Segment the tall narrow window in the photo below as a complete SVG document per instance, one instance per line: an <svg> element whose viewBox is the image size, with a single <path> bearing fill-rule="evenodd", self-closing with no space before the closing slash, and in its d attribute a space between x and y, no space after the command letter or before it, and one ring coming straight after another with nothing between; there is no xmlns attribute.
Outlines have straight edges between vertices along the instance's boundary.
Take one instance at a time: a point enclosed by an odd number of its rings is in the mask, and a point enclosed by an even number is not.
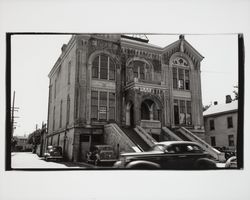
<svg viewBox="0 0 250 200"><path fill-rule="evenodd" d="M115 93L109 93L109 120L115 120L115 105L116 107L115 100Z"/></svg>
<svg viewBox="0 0 250 200"><path fill-rule="evenodd" d="M66 124L68 125L69 124L70 110L70 98L68 94L67 101L67 113Z"/></svg>
<svg viewBox="0 0 250 200"><path fill-rule="evenodd" d="M91 91L91 119L93 120L97 120L98 118L98 92L96 91Z"/></svg>
<svg viewBox="0 0 250 200"><path fill-rule="evenodd" d="M56 92L57 84L57 78L55 79L54 90L54 99L56 99L56 94L57 90Z"/></svg>
<svg viewBox="0 0 250 200"><path fill-rule="evenodd" d="M185 70L185 88L186 90L190 90L190 85L189 74L189 70Z"/></svg>
<svg viewBox="0 0 250 200"><path fill-rule="evenodd" d="M178 71L179 75L178 73L179 77L179 81L178 88L180 89L184 89L184 70L183 69L179 69Z"/></svg>
<svg viewBox="0 0 250 200"><path fill-rule="evenodd" d="M138 78L138 67L135 66L134 69L134 78Z"/></svg>
<svg viewBox="0 0 250 200"><path fill-rule="evenodd" d="M71 79L70 81L71 75L71 61L69 61L68 66L68 85L70 85L70 83Z"/></svg>
<svg viewBox="0 0 250 200"><path fill-rule="evenodd" d="M100 79L108 79L108 56L104 55L101 55L100 66Z"/></svg>
<svg viewBox="0 0 250 200"><path fill-rule="evenodd" d="M109 58L109 80L115 80L115 65L113 61Z"/></svg>
<svg viewBox="0 0 250 200"><path fill-rule="evenodd" d="M100 98L99 113L99 119L102 120L106 120L107 118L107 92L102 92L101 90L100 94Z"/></svg>
<svg viewBox="0 0 250 200"><path fill-rule="evenodd" d="M212 118L210 121L209 119L210 130L215 130L214 120Z"/></svg>
<svg viewBox="0 0 250 200"><path fill-rule="evenodd" d="M228 135L228 142L229 146L234 146L234 135Z"/></svg>
<svg viewBox="0 0 250 200"><path fill-rule="evenodd" d="M79 97L80 97L79 93L79 89L76 90L75 101L75 106L76 104L75 109L75 118L78 118L79 116Z"/></svg>
<svg viewBox="0 0 250 200"><path fill-rule="evenodd" d="M100 54L102 55L97 56L94 60L92 64L92 78L95 78L107 80L115 80L115 64L112 59L108 56L104 54Z"/></svg>
<svg viewBox="0 0 250 200"><path fill-rule="evenodd" d="M191 125L192 123L191 107L191 101L186 101L186 105L187 109L186 119L187 125Z"/></svg>
<svg viewBox="0 0 250 200"><path fill-rule="evenodd" d="M99 56L95 58L92 64L92 78L98 78L99 70L99 62L100 58L99 60L100 57Z"/></svg>
<svg viewBox="0 0 250 200"><path fill-rule="evenodd" d="M229 128L233 128L233 121L232 117L227 117L227 127Z"/></svg>
<svg viewBox="0 0 250 200"><path fill-rule="evenodd" d="M77 82L79 82L80 73L78 72L80 72L81 58L81 53L79 52L77 52L77 63L76 76Z"/></svg>
<svg viewBox="0 0 250 200"><path fill-rule="evenodd" d="M216 140L215 136L213 136L209 139L211 139L211 146L216 146Z"/></svg>
<svg viewBox="0 0 250 200"><path fill-rule="evenodd" d="M177 68L173 68L173 88L176 89L177 89L177 85L178 81L177 76Z"/></svg>
<svg viewBox="0 0 250 200"><path fill-rule="evenodd" d="M188 62L185 59L178 57L174 59L172 63L173 65L173 87L174 89L185 90L190 90L190 70Z"/></svg>
<svg viewBox="0 0 250 200"><path fill-rule="evenodd" d="M140 70L140 79L143 80L145 79L145 69L144 64L139 66L141 67L139 68Z"/></svg>
<svg viewBox="0 0 250 200"><path fill-rule="evenodd" d="M186 111L185 110L185 101L184 100L180 100L180 124L186 124L186 120L185 117L186 119L185 115Z"/></svg>
<svg viewBox="0 0 250 200"><path fill-rule="evenodd" d="M55 107L54 105L53 112L53 132L55 129Z"/></svg>
<svg viewBox="0 0 250 200"><path fill-rule="evenodd" d="M63 101L61 99L60 106L60 117L59 126L61 129L62 125L62 107Z"/></svg>

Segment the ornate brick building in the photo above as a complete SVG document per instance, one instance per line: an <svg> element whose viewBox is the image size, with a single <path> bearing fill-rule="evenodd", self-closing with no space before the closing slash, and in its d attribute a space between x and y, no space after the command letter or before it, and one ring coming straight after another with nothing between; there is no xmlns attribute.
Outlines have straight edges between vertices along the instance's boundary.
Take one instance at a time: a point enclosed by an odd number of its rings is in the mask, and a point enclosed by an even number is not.
<svg viewBox="0 0 250 200"><path fill-rule="evenodd" d="M185 39L183 35L175 42L163 48L150 44L147 39L135 38L126 35L110 34L104 35L96 34L73 35L67 45L62 45L62 53L49 74L50 81L49 92L47 145L51 144L62 146L66 157L70 160L82 160L92 144L111 144L118 151L135 151L139 149L144 150L143 146L148 145L155 141L180 138L174 133L177 128L184 127L200 138L204 138L201 91L200 64L203 58ZM137 136L146 144L139 144Z"/></svg>

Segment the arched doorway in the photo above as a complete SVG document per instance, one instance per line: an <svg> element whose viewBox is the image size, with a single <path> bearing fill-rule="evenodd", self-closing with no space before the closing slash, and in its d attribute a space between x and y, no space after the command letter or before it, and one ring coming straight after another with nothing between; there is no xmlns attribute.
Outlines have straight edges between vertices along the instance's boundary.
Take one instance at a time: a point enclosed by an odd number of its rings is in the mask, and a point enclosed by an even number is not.
<svg viewBox="0 0 250 200"><path fill-rule="evenodd" d="M134 124L134 106L132 102L130 100L126 105L126 126L134 126L135 122Z"/></svg>
<svg viewBox="0 0 250 200"><path fill-rule="evenodd" d="M158 104L152 100L151 99L148 99L144 100L141 104L141 120L160 120L160 108Z"/></svg>
<svg viewBox="0 0 250 200"><path fill-rule="evenodd" d="M156 141L160 141L161 127L161 115L162 111L161 110L161 106L160 102L153 98L149 97L144 99L141 104L141 119L140 126L153 137Z"/></svg>
<svg viewBox="0 0 250 200"><path fill-rule="evenodd" d="M142 102L141 107L141 119L148 120L150 119L150 107L146 102Z"/></svg>

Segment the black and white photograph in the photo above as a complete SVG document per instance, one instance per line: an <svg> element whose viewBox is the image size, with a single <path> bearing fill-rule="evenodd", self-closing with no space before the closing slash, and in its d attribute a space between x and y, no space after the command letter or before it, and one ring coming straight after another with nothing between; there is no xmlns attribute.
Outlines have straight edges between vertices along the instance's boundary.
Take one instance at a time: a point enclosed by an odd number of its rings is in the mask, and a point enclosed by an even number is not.
<svg viewBox="0 0 250 200"><path fill-rule="evenodd" d="M249 72L250 0L154 0L129 0L125 1L99 0L51 0L0 0L0 90L2 94L0 126L0 199L7 200L66 200L70 199L79 200L149 200L153 199L196 200L250 199L249 140Z"/></svg>
<svg viewBox="0 0 250 200"><path fill-rule="evenodd" d="M150 34L84 34L63 35L29 34L12 34L11 39L12 97L11 121L12 125L11 150L11 169L34 168L87 168L98 169L102 168L121 169L206 169L237 168L238 102L238 34L222 35L196 35L182 34L178 35ZM221 86L214 91L213 83L222 81ZM18 77L30 74L29 78L19 81Z"/></svg>

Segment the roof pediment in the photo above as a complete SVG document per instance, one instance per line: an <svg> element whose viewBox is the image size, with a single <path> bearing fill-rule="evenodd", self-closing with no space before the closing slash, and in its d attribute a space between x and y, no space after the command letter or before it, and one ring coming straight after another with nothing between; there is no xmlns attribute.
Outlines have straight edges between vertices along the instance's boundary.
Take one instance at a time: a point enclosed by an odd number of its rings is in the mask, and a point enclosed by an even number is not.
<svg viewBox="0 0 250 200"><path fill-rule="evenodd" d="M202 61L204 57L188 42L183 38L185 37L181 35L179 40L178 40L167 46L163 48L163 53L167 59L168 60L171 55L176 52L182 52L188 55L194 62L198 62Z"/></svg>

